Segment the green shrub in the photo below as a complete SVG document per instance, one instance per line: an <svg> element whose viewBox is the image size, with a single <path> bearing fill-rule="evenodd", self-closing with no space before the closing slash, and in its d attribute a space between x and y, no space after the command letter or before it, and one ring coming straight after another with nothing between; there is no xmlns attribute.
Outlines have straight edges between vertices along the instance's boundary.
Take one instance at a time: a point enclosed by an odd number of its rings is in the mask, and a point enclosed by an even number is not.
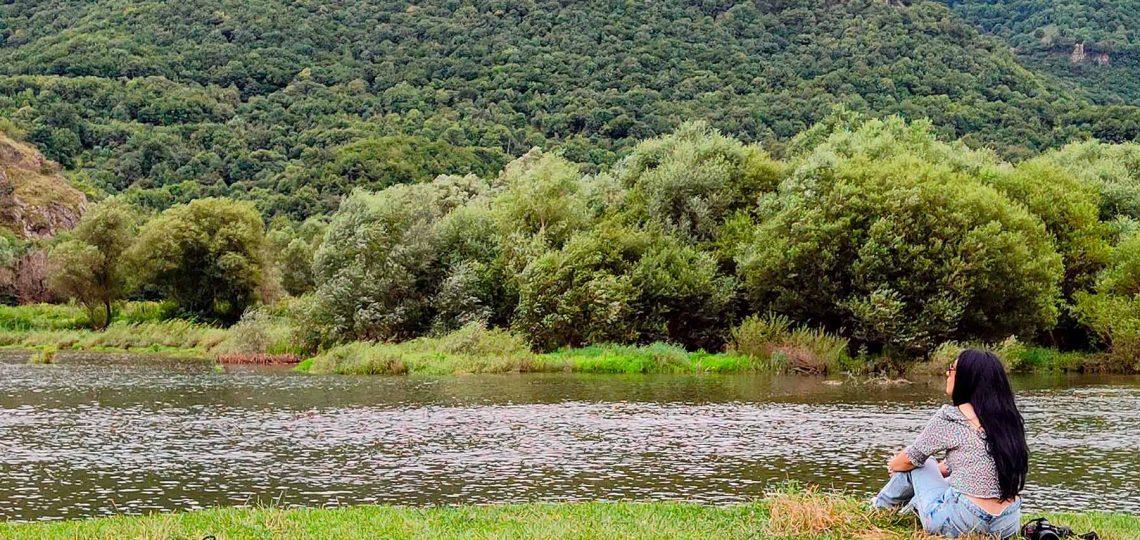
<svg viewBox="0 0 1140 540"><path fill-rule="evenodd" d="M1011 170L996 172L986 176L986 181L1008 196L1011 200L1024 204L1035 216L1039 217L1054 240L1056 248L1062 259L1064 274L1061 286L1067 300L1076 291L1091 288L1097 274L1107 262L1110 246L1106 240L1108 229L1099 219L1099 195L1094 188L1077 180L1069 172L1046 159L1040 158L1021 163Z"/></svg>
<svg viewBox="0 0 1140 540"><path fill-rule="evenodd" d="M713 258L670 237L607 222L575 236L560 250L547 252L530 263L520 276L519 301L513 328L530 338L532 345L541 350L608 342L633 343L640 341L670 340L692 347L718 347L723 340L721 328L734 299L736 283L732 278L721 275Z"/></svg>
<svg viewBox="0 0 1140 540"><path fill-rule="evenodd" d="M774 346L779 343L783 342L792 330L792 321L786 316L770 314L765 316L752 315L748 317L731 331L731 340L729 344L732 350L741 354L757 357L766 357L770 355Z"/></svg>
<svg viewBox="0 0 1140 540"><path fill-rule="evenodd" d="M506 271L508 264L501 256L507 248L488 200L480 198L453 210L442 219L436 228L442 264L448 269L432 301L433 314L432 333L445 333L475 322L504 326L509 324L517 299L516 274Z"/></svg>
<svg viewBox="0 0 1140 540"><path fill-rule="evenodd" d="M1127 238L1114 248L1109 265L1098 278L1095 291L1089 293L1081 292L1076 295L1076 310L1081 321L1094 330L1107 347L1104 357L1104 368L1121 371L1140 372L1140 235L1134 235Z"/></svg>
<svg viewBox="0 0 1140 540"><path fill-rule="evenodd" d="M633 285L638 292L636 317L639 329L639 341L667 341L680 344L691 349L719 350L727 337L726 329L733 319L733 309L737 300L738 284L734 277L722 274L714 256L708 252L700 251L669 236L653 236L645 251L630 271Z"/></svg>
<svg viewBox="0 0 1140 540"><path fill-rule="evenodd" d="M268 258L272 263L281 286L288 294L297 296L311 292L315 285L312 269L314 256L323 239L328 224L320 219L312 218L298 225L291 224L285 225L275 224L266 237L269 250Z"/></svg>
<svg viewBox="0 0 1140 540"><path fill-rule="evenodd" d="M530 339L531 343L539 350L551 350L564 346L580 346L592 343L611 342L630 342L637 339L637 331L633 319L637 292L628 273L629 269L643 251L647 238L639 232L615 226L608 226L573 237L562 250L549 251L528 264L519 277L519 301L513 328Z"/></svg>
<svg viewBox="0 0 1140 540"><path fill-rule="evenodd" d="M917 145L883 127L883 122L871 122L856 132L839 134L802 159L793 179L782 184L778 194L765 200L766 216L737 253L738 271L755 310L768 310L833 331L843 331L872 352L895 351L914 357L923 355L944 341L958 339L997 340L1014 333L1029 335L1052 326L1057 318L1062 263L1040 219L975 177L966 164L930 162L928 156L944 153L935 144ZM907 137L916 136L901 121L893 120Z"/></svg>
<svg viewBox="0 0 1140 540"><path fill-rule="evenodd" d="M594 220L582 192L583 188L582 178L578 166L559 156L534 149L506 166L495 183L497 194L492 205L497 222L504 236L508 237L514 234L541 238L544 244L551 247L560 247L576 232L589 226Z"/></svg>
<svg viewBox="0 0 1140 540"><path fill-rule="evenodd" d="M1098 195L1100 218L1104 221L1111 221L1119 217L1140 219L1140 143L1110 144L1094 141L1086 141L1069 144L1060 149L1045 153L1040 159L1063 167L1068 174L1094 189Z"/></svg>
<svg viewBox="0 0 1140 540"><path fill-rule="evenodd" d="M249 354L264 353L278 355L299 353L301 349L295 342L296 334L292 325L288 319L271 314L266 308L250 308L237 323L229 328L225 339L213 352L220 354Z"/></svg>
<svg viewBox="0 0 1140 540"><path fill-rule="evenodd" d="M440 177L430 183L394 186L378 193L356 191L344 201L332 220L322 245L315 255L314 268L316 285L315 305L311 313L325 330L325 343L341 339L375 340L380 339L407 339L424 334L431 327L434 317L433 298L446 276L440 244L438 223L447 213L485 192L488 186L476 177Z"/></svg>
<svg viewBox="0 0 1140 540"><path fill-rule="evenodd" d="M42 347L30 357L29 362L31 364L45 365L54 363L55 358L59 348L53 344L51 345L46 345Z"/></svg>

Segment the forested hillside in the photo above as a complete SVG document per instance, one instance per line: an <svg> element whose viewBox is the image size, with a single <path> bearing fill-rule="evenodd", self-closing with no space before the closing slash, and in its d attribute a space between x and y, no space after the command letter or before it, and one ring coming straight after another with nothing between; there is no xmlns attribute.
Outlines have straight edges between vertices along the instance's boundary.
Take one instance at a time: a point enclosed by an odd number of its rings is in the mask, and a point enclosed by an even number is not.
<svg viewBox="0 0 1140 540"><path fill-rule="evenodd" d="M1098 102L1140 104L1140 3L1130 0L946 0L956 13L985 30L1008 41L1017 55L1027 66L1055 76L1082 90Z"/></svg>
<svg viewBox="0 0 1140 540"><path fill-rule="evenodd" d="M779 156L785 142L842 103L861 112L930 118L938 135L996 149L1010 159L1025 157L1074 139L1132 140L1140 130L1140 112L1130 106L1099 106L1023 68L1002 42L982 34L942 4L922 0L909 5L869 0L836 3L817 0L682 2L557 1L233 0L27 0L0 4L0 116L8 117L48 156L74 171L71 177L95 191L129 192L133 201L156 209L203 196L224 195L255 200L262 213L300 218L331 211L352 187L380 188L446 173L488 175L533 146L556 149L590 169L612 163L636 141L666 133L687 120L702 119L746 142L761 142Z"/></svg>

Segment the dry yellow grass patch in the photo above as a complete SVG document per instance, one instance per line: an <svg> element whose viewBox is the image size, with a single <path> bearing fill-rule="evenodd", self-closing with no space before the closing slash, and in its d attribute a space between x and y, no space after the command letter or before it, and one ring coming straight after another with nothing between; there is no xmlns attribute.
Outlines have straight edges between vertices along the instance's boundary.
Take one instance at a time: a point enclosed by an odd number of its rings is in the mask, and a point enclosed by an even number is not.
<svg viewBox="0 0 1140 540"><path fill-rule="evenodd" d="M769 532L775 535L788 537L803 536L817 536L825 533L840 534L846 537L873 538L896 538L898 534L881 528L874 520L862 504L839 495L820 493L813 489L801 492L790 492L773 495L767 499L770 513Z"/></svg>
<svg viewBox="0 0 1140 540"><path fill-rule="evenodd" d="M769 505L770 519L767 532L776 537L797 538L825 538L869 540L945 540L942 536L931 535L924 532L913 514L901 515L895 512L870 509L867 504L840 494L822 493L815 489L774 494L764 500ZM960 536L960 540L992 540L992 537L981 535Z"/></svg>

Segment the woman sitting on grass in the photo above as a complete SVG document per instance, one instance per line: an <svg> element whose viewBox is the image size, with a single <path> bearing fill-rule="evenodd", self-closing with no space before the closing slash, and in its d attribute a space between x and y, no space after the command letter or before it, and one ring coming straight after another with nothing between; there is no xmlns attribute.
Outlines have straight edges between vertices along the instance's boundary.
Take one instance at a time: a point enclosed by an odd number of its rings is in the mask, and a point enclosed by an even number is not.
<svg viewBox="0 0 1140 540"><path fill-rule="evenodd" d="M1017 408L1007 375L997 356L991 352L969 349L962 352L947 370L946 392L952 399L953 405L944 405L931 419L915 441L887 462L891 479L873 500L875 508L896 508L907 503L913 507L926 531L933 534L956 537L972 533L1010 538L1018 533L1021 515L1019 493L1024 487L1028 466L1028 449L1025 436L1023 419ZM945 453L945 459L939 463L933 456Z"/></svg>

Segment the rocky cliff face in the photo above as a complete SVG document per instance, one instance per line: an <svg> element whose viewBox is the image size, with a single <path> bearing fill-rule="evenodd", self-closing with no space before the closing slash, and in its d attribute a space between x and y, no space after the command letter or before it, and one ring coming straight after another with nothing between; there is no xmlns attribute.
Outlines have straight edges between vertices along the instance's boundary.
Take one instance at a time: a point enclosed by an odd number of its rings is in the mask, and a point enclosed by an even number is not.
<svg viewBox="0 0 1140 540"><path fill-rule="evenodd" d="M1084 43L1077 43L1070 55L1070 63L1077 64L1087 61L1091 61L1102 66L1111 64L1111 60L1108 52L1087 52L1086 47Z"/></svg>
<svg viewBox="0 0 1140 540"><path fill-rule="evenodd" d="M0 226L5 227L21 238L30 239L50 237L59 232L73 228L86 208L87 202L83 193L75 189L61 176L59 166L43 157L38 151L26 144L18 142L0 132Z"/></svg>
<svg viewBox="0 0 1140 540"><path fill-rule="evenodd" d="M0 229L6 230L6 236L15 240L4 240L6 265L0 266L0 301L25 303L46 301L52 298L46 283L47 273L47 258L39 240L45 239L75 226L87 207L86 195L71 186L62 176L58 165L48 160L32 147L0 133Z"/></svg>

